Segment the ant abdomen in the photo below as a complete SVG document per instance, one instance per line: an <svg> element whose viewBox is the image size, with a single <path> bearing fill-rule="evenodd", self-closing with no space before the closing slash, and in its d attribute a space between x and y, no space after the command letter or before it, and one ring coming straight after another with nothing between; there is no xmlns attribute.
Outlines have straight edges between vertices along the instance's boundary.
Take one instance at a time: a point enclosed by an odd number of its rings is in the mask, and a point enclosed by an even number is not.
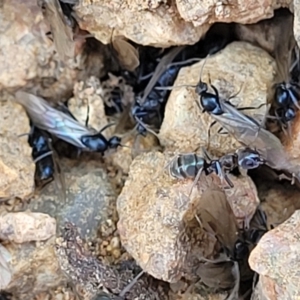
<svg viewBox="0 0 300 300"><path fill-rule="evenodd" d="M206 167L206 163L204 159L201 157L195 154L182 154L177 157L170 166L169 171L171 176L177 179L183 179L192 178L194 179L197 175L198 172Z"/></svg>

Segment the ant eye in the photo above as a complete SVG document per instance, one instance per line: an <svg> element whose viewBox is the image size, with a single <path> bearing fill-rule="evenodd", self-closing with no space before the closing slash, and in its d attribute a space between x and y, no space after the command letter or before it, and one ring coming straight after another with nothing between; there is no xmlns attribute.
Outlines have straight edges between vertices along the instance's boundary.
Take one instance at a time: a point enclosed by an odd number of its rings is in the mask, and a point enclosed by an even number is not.
<svg viewBox="0 0 300 300"><path fill-rule="evenodd" d="M249 159L244 159L242 163L242 167L245 169L252 169L257 167L259 165L253 161L255 160Z"/></svg>

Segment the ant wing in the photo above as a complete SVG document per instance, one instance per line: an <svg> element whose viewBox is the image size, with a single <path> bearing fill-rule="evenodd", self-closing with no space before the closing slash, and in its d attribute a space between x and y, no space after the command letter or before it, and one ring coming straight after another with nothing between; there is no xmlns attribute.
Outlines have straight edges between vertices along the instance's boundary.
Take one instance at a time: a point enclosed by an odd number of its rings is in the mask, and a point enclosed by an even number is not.
<svg viewBox="0 0 300 300"><path fill-rule="evenodd" d="M199 216L204 228L208 231L213 230L219 242L231 252L233 251L238 235L238 231L239 231L235 216L230 205L227 200L226 195L223 190L218 187L214 185L202 194L200 202L198 209L198 216Z"/></svg>
<svg viewBox="0 0 300 300"><path fill-rule="evenodd" d="M86 147L81 141L81 137L84 135L90 135L95 133L95 131L89 129L82 125L76 120L70 116L54 108L47 102L43 99L34 95L24 92L18 91L15 96L15 101L24 107L29 117L32 121L35 126L50 133L50 134L75 146L84 150Z"/></svg>
<svg viewBox="0 0 300 300"><path fill-rule="evenodd" d="M174 48L167 53L160 61L156 68L154 73L146 87L144 91L143 96L140 101L141 106L142 105L158 80L161 76L166 70L169 66L169 65L175 58L185 47L186 46L180 46Z"/></svg>
<svg viewBox="0 0 300 300"><path fill-rule="evenodd" d="M208 262L201 264L197 270L197 275L200 276L202 282L209 287L219 289L217 288L224 289L228 289L233 288L235 279L232 273L233 262L229 261L225 262L219 263L217 263Z"/></svg>
<svg viewBox="0 0 300 300"><path fill-rule="evenodd" d="M10 254L5 247L0 244L0 290L1 290L5 289L10 282L12 277L12 273L7 262L11 260L11 256Z"/></svg>
<svg viewBox="0 0 300 300"><path fill-rule="evenodd" d="M52 149L52 153L54 168L54 182L56 186L56 190L60 191L59 192L59 195L62 203L66 203L66 188L65 177L63 172L61 169L59 162L59 158L57 152L53 149L52 145L50 145L51 151Z"/></svg>
<svg viewBox="0 0 300 300"><path fill-rule="evenodd" d="M138 50L122 37L115 37L112 42L112 44L117 53L117 55L119 62L123 68L132 72L138 67L140 63L139 58L139 54Z"/></svg>
<svg viewBox="0 0 300 300"><path fill-rule="evenodd" d="M275 82L289 81L290 75L290 71L292 55L293 50L296 46L296 42L293 33L293 17L291 14L284 19L280 18L278 24L275 24L275 34L274 36L275 40L275 45L274 54L277 66L277 73L276 77L277 77Z"/></svg>
<svg viewBox="0 0 300 300"><path fill-rule="evenodd" d="M273 134L265 129L256 121L252 118L242 113L237 109L229 104L221 102L224 113L220 115L210 115L217 121L238 141L245 146L256 150L266 162L266 164L272 168L280 170L287 170L293 172L299 173L298 169L290 163L286 153L279 139Z"/></svg>
<svg viewBox="0 0 300 300"><path fill-rule="evenodd" d="M259 205L253 217L250 222L250 226L249 230L245 231L247 240L255 245L258 243L263 234L267 232L269 230L267 222L267 217L265 213Z"/></svg>
<svg viewBox="0 0 300 300"><path fill-rule="evenodd" d="M44 9L44 13L45 17L50 24L50 26L54 42L55 47L62 61L66 60L66 59L74 57L75 45L73 39L73 32L71 27L66 24L66 20L58 0L42 0L42 5Z"/></svg>

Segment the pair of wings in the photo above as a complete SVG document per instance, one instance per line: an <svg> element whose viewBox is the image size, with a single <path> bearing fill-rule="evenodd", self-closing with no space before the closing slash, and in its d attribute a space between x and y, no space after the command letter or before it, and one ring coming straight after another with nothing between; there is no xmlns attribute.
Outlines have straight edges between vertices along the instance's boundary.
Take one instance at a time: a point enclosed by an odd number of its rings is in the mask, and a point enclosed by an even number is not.
<svg viewBox="0 0 300 300"><path fill-rule="evenodd" d="M88 128L81 124L76 120L69 115L54 108L48 102L43 99L39 97L22 91L18 91L15 96L15 101L24 107L29 117L35 126L50 133L50 134L75 146L80 149L85 150L89 150L81 141L82 136L87 135L92 135L96 133L96 130Z"/></svg>
<svg viewBox="0 0 300 300"><path fill-rule="evenodd" d="M280 140L275 135L263 128L263 125L258 123L257 121L243 113L235 107L222 99L219 99L223 113L220 115L209 114L214 119L223 127L238 141L243 145L257 151L266 162L266 164L272 168L279 170L284 170L290 173L294 173L295 177L300 177L300 168L292 164Z"/></svg>

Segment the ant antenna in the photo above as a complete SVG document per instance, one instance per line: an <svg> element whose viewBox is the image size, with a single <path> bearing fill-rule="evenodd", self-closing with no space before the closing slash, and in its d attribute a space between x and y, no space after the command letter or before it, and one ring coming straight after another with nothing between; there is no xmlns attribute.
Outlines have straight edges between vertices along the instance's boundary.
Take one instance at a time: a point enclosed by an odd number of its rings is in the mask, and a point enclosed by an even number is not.
<svg viewBox="0 0 300 300"><path fill-rule="evenodd" d="M108 128L112 126L116 125L116 123L110 123L106 125L98 132L100 133L107 129Z"/></svg>
<svg viewBox="0 0 300 300"><path fill-rule="evenodd" d="M171 86L159 87L155 87L154 89L159 91L164 90L172 90L176 88L189 87L195 88L198 86L196 85L179 85L177 86Z"/></svg>
<svg viewBox="0 0 300 300"><path fill-rule="evenodd" d="M120 297L124 297L127 292L129 292L132 287L136 284L139 279L139 278L146 272L142 271L122 290L119 295Z"/></svg>
<svg viewBox="0 0 300 300"><path fill-rule="evenodd" d="M205 58L202 66L200 71L200 75L199 84L203 83L202 80L202 78L204 67L207 61L208 57L210 57L210 54L208 54Z"/></svg>
<svg viewBox="0 0 300 300"><path fill-rule="evenodd" d="M87 115L86 119L85 126L88 127L89 119L89 115L90 109L89 102L87 105Z"/></svg>
<svg viewBox="0 0 300 300"><path fill-rule="evenodd" d="M36 163L42 159L54 153L52 152L54 151L49 151L45 153L39 156L39 157L34 160L33 159L33 163Z"/></svg>
<svg viewBox="0 0 300 300"><path fill-rule="evenodd" d="M159 141L159 137L158 134L154 132L151 128L148 127L150 126L148 126L141 120L137 117L135 115L135 119L137 123L143 127L148 131L158 138Z"/></svg>

